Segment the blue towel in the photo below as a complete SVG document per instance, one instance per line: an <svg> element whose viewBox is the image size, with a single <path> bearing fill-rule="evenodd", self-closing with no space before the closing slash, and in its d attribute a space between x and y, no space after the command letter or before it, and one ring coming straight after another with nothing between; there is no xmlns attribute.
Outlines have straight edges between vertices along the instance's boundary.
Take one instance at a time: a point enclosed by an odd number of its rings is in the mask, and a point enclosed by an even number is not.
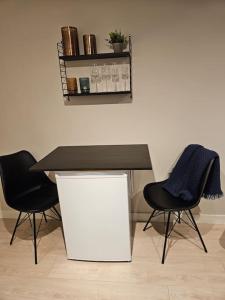
<svg viewBox="0 0 225 300"><path fill-rule="evenodd" d="M199 196L199 188L201 184L202 178L211 160L215 159L210 172L207 183L204 189L202 197L209 199L213 199L218 198L223 196L220 183L220 166L219 157L217 153L211 150L209 150L200 145L192 144L187 146L178 161L171 173L169 178L163 186L164 189L174 196L179 197L185 200L189 201L196 200Z"/></svg>

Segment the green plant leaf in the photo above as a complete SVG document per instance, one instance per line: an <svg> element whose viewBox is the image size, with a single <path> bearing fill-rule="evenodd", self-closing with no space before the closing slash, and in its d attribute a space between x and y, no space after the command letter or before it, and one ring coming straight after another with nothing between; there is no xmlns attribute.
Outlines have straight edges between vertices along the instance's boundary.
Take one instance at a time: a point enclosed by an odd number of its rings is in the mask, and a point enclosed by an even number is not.
<svg viewBox="0 0 225 300"><path fill-rule="evenodd" d="M123 33L122 35L121 31L115 30L114 32L110 32L109 35L109 39L106 39L106 42L107 40L110 44L115 43L122 43L126 44L127 42L127 38Z"/></svg>

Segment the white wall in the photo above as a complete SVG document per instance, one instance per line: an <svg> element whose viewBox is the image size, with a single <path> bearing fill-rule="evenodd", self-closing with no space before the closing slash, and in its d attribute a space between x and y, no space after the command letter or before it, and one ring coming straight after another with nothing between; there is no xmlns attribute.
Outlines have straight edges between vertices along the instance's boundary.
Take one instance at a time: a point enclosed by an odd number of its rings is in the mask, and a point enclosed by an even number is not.
<svg viewBox="0 0 225 300"><path fill-rule="evenodd" d="M224 36L225 20L225 1L183 0L116 0L112 1L100 0L91 1L53 0L38 1L32 0L0 0L0 34L1 38L0 55L0 102L0 154L10 153L22 149L28 149L39 159L58 145L148 143L156 180L165 178L178 156L186 145L192 143L199 143L215 150L220 154L223 185L224 190L225 155L224 116L225 106L224 102L225 92L225 40ZM116 28L132 35L133 49L133 84L134 94L132 103L125 103L97 105L65 105L62 96L56 47L56 43L61 39L60 27L69 25L78 27L80 38L80 47L82 51L81 37L85 33L94 33L97 37L98 52L108 51L104 40L108 32ZM225 203L223 199L212 201L202 200L200 207L201 214L225 215ZM136 207L137 211L146 211L141 191L145 183L153 179L150 172L136 174L137 184ZM3 195L0 191L2 211L7 209L3 203Z"/></svg>

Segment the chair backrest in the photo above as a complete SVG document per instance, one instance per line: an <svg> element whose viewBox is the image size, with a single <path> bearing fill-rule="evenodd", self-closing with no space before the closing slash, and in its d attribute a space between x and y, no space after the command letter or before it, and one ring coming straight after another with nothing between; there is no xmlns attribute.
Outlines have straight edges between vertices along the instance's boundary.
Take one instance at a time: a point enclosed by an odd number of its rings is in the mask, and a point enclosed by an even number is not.
<svg viewBox="0 0 225 300"><path fill-rule="evenodd" d="M200 187L199 191L199 195L198 202L199 203L204 191L206 185L208 180L211 169L213 164L215 160L215 158L213 158L209 163L203 175L203 176Z"/></svg>
<svg viewBox="0 0 225 300"><path fill-rule="evenodd" d="M33 172L29 171L30 167L36 163L36 161L32 155L27 151L23 150L9 155L0 156L0 172L3 190L4 195L6 202L9 206L13 206L13 203L21 196L31 191L39 188L43 185L48 184L50 180L44 172Z"/></svg>

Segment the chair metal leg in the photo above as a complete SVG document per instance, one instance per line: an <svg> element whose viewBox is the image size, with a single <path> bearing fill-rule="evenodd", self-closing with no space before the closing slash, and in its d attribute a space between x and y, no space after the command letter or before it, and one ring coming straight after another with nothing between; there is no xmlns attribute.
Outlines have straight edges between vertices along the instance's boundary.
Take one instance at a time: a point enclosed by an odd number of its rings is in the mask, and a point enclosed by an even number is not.
<svg viewBox="0 0 225 300"><path fill-rule="evenodd" d="M191 217L193 223L195 227L200 239L203 246L205 252L207 253L208 252L203 240L199 230L196 223L191 211L192 210L188 210Z"/></svg>
<svg viewBox="0 0 225 300"><path fill-rule="evenodd" d="M165 256L166 246L167 242L168 234L170 219L171 212L169 210L167 222L166 229L164 244L163 253L162 260L162 264L164 264Z"/></svg>
<svg viewBox="0 0 225 300"><path fill-rule="evenodd" d="M166 233L166 227L165 214L166 214L164 210L163 214L164 224L163 222L164 228L164 233Z"/></svg>
<svg viewBox="0 0 225 300"><path fill-rule="evenodd" d="M16 231L17 228L21 217L22 212L20 212L16 222L12 236L10 241L10 245L12 245L12 241L13 242Z"/></svg>
<svg viewBox="0 0 225 300"><path fill-rule="evenodd" d="M154 214L156 210L154 209L149 218L144 228L143 229L144 232L147 228L147 227L151 220L154 215Z"/></svg>
<svg viewBox="0 0 225 300"><path fill-rule="evenodd" d="M180 215L181 213L179 210L178 212L178 222L180 225L181 221Z"/></svg>
<svg viewBox="0 0 225 300"><path fill-rule="evenodd" d="M43 214L46 224L47 222L47 218L45 212L43 210Z"/></svg>
<svg viewBox="0 0 225 300"><path fill-rule="evenodd" d="M55 207L54 206L52 207L55 212L56 213L60 220L62 220L61 216Z"/></svg>
<svg viewBox="0 0 225 300"><path fill-rule="evenodd" d="M37 264L37 251L36 236L36 224L35 217L35 213L33 213L33 235L34 249L35 260L35 264Z"/></svg>

